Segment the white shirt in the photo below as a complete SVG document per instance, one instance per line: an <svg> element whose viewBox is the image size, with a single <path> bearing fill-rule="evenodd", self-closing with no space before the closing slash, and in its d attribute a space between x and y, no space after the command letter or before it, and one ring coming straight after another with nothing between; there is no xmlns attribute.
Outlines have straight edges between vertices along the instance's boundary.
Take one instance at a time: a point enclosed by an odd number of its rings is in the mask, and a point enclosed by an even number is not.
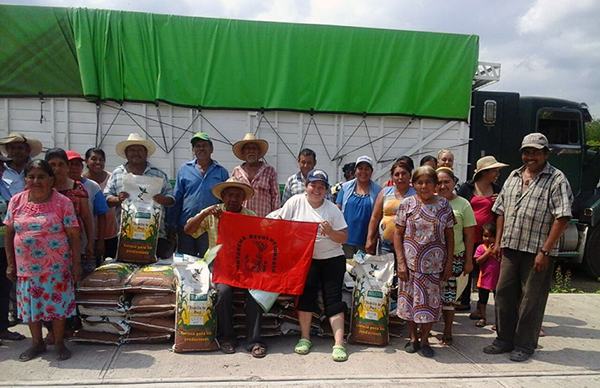
<svg viewBox="0 0 600 388"><path fill-rule="evenodd" d="M313 208L307 200L307 193L295 195L288 200L281 209L279 217L286 220L312 222L320 223L327 220L334 230L337 231L348 228L342 213L337 206L325 199L323 203L319 208ZM344 254L342 244L336 243L323 233L322 228L319 226L313 253L313 259L327 259L339 256Z"/></svg>

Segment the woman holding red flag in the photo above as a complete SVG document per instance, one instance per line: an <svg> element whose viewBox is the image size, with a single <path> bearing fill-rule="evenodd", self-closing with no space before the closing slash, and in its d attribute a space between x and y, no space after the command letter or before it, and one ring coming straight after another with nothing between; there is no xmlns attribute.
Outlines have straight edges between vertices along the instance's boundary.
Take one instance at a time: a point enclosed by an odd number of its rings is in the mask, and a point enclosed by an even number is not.
<svg viewBox="0 0 600 388"><path fill-rule="evenodd" d="M344 333L344 314L348 308L342 300L342 289L344 274L346 270L346 262L342 245L348 239L347 226L343 214L332 202L324 200L329 187L328 176L323 170L315 169L307 174L306 193L295 195L287 201L281 210L279 217L283 219L295 221L316 222L320 224L314 247L313 258L306 280L303 293L300 297L297 307L301 332L301 337L294 350L297 354L304 355L308 354L312 346L310 338L310 333L312 314L317 308L317 297L319 289L323 291L324 311L330 322L334 336L335 343L332 349L332 357L334 361L346 361L348 357L343 343Z"/></svg>

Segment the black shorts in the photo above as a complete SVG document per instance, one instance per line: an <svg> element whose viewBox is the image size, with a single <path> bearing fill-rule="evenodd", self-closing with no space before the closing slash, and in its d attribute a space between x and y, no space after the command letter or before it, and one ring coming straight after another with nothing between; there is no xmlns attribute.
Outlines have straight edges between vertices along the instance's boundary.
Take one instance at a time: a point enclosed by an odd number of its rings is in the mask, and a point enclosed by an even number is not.
<svg viewBox="0 0 600 388"><path fill-rule="evenodd" d="M342 290L344 275L346 271L346 260L344 254L330 259L313 259L307 276L303 293L299 298L297 307L298 311L313 312L317 310L317 303L318 291L322 289L323 300L325 308L324 315L329 318L347 310L346 303L342 301Z"/></svg>

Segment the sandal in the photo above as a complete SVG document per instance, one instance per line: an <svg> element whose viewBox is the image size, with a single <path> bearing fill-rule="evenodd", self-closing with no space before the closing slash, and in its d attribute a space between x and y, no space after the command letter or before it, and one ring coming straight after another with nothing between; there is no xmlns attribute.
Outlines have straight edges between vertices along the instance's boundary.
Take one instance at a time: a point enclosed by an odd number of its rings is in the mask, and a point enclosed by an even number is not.
<svg viewBox="0 0 600 388"><path fill-rule="evenodd" d="M6 329L5 333L0 335L0 339L5 340L16 341L20 341L25 339L26 337L23 335L17 332L12 332Z"/></svg>
<svg viewBox="0 0 600 388"><path fill-rule="evenodd" d="M25 351L19 355L19 361L24 362L34 359L41 354L46 351L46 346L44 345L33 345Z"/></svg>
<svg viewBox="0 0 600 388"><path fill-rule="evenodd" d="M300 338L294 349L294 352L300 355L308 355L313 344L310 340L304 338Z"/></svg>
<svg viewBox="0 0 600 388"><path fill-rule="evenodd" d="M226 342L221 344L221 351L225 354L234 354L235 352L235 348L232 343Z"/></svg>
<svg viewBox="0 0 600 388"><path fill-rule="evenodd" d="M478 320L475 325L478 327L482 328L486 326L487 324L486 319L482 318Z"/></svg>
<svg viewBox="0 0 600 388"><path fill-rule="evenodd" d="M58 361L62 361L67 360L71 358L71 352L67 347L63 345L63 346L56 347L56 352L57 354L56 358Z"/></svg>
<svg viewBox="0 0 600 388"><path fill-rule="evenodd" d="M256 344L252 347L251 351L251 355L255 358L263 358L265 357L267 353L266 351L266 347L260 344Z"/></svg>
<svg viewBox="0 0 600 388"><path fill-rule="evenodd" d="M348 356L345 348L346 347L337 345L332 347L332 357L334 361L338 362L342 362L348 360Z"/></svg>
<svg viewBox="0 0 600 388"><path fill-rule="evenodd" d="M452 346L453 342L453 337L445 337L443 335L440 341L440 344L446 346Z"/></svg>
<svg viewBox="0 0 600 388"><path fill-rule="evenodd" d="M469 319L474 320L478 320L482 318L480 315L474 312L469 315Z"/></svg>

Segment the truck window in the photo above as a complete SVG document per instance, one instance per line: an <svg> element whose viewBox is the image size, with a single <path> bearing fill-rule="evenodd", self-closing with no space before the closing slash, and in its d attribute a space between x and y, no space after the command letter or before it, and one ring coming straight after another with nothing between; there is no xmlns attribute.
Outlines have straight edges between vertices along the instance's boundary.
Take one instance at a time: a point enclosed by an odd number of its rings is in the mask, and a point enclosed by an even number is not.
<svg viewBox="0 0 600 388"><path fill-rule="evenodd" d="M564 110L542 109L538 112L538 131L546 135L550 144L579 145L580 143L579 135L581 126L581 116L580 112L572 110Z"/></svg>

